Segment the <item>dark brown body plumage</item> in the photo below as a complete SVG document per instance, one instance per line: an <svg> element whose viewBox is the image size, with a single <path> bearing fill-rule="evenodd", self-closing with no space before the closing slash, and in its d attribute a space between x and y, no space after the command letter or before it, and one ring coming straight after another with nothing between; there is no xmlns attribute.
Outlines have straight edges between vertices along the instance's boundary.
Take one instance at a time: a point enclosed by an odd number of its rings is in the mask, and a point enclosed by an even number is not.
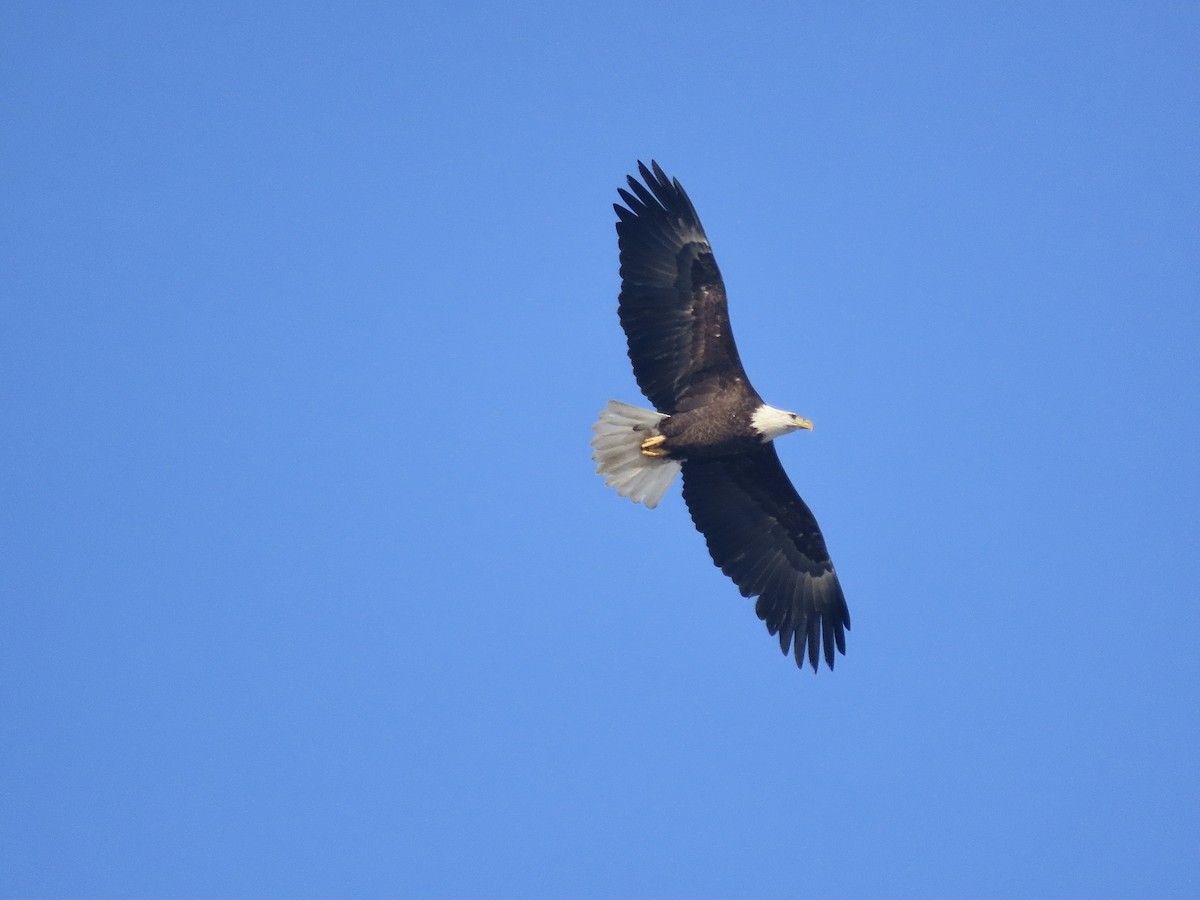
<svg viewBox="0 0 1200 900"><path fill-rule="evenodd" d="M754 432L751 423L751 413L761 405L761 401L745 381L734 381L727 386L713 392L710 401L697 405L693 402L664 420L658 430L667 438L664 447L671 456L681 460L711 458L752 451L764 445L762 438ZM710 382L710 386L717 387L718 383ZM689 397L692 402L701 398Z"/></svg>

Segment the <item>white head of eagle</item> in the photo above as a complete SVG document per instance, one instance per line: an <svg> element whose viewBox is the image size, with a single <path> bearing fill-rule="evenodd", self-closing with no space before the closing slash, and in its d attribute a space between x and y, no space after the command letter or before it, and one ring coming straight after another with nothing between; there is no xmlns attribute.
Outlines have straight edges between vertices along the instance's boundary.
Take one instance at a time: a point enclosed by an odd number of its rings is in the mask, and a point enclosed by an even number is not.
<svg viewBox="0 0 1200 900"><path fill-rule="evenodd" d="M640 181L630 176L616 209L621 281L618 310L636 380L655 410L649 410L610 400L593 427L593 458L606 483L623 496L653 509L660 501L677 473L682 472L683 498L715 564L735 582L744 597L758 597L755 609L786 655L791 648L798 666L807 661L816 672L821 655L832 670L836 651L844 654L850 619L840 584L817 522L785 473L772 442L784 434L813 427L811 421L764 403L747 378L731 333L724 283L696 210L677 179L669 179L656 162L649 168L639 162Z"/></svg>
<svg viewBox="0 0 1200 900"><path fill-rule="evenodd" d="M797 430L812 430L813 426L811 421L794 413L775 408L763 403L751 416L751 425L755 432L761 436L764 443Z"/></svg>

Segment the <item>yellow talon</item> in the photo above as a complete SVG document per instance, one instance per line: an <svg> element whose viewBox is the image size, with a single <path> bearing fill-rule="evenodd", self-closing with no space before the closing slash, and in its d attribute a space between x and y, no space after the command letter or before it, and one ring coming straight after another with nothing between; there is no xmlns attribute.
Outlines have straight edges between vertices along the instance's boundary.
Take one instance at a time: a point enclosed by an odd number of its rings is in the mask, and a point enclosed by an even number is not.
<svg viewBox="0 0 1200 900"><path fill-rule="evenodd" d="M654 458L666 456L668 452L660 446L665 442L666 438L662 435L657 435L644 440L641 444L641 450L644 455L648 457Z"/></svg>

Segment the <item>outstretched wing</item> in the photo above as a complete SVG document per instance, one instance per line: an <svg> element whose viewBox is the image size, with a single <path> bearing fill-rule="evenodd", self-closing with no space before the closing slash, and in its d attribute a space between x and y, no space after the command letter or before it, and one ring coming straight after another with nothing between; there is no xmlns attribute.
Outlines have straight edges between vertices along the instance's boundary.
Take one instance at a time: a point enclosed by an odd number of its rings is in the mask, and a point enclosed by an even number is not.
<svg viewBox="0 0 1200 900"><path fill-rule="evenodd" d="M619 317L628 341L628 350L636 379L644 394L661 413L674 414L697 373L725 381L746 379L730 329L724 284L698 216L678 180L669 180L655 161L650 169L638 162L644 184L629 176L630 191L618 190L626 207L615 204L622 284L619 301Z"/></svg>
<svg viewBox="0 0 1200 900"><path fill-rule="evenodd" d="M756 611L772 635L778 634L782 651L786 654L793 643L796 664L802 667L805 655L816 672L821 649L829 669L834 668L834 647L845 653L845 630L851 627L847 605L817 522L788 479L772 443L747 453L712 459L687 460L682 465L683 495L698 530L703 534L714 562L737 584L743 596L757 596Z"/></svg>

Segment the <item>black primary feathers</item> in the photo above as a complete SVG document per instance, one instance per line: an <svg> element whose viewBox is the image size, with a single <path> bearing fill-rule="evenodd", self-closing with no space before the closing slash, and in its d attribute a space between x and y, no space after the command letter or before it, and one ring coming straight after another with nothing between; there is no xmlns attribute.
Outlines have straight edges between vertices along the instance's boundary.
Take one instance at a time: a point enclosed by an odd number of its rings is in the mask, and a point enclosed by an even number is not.
<svg viewBox="0 0 1200 900"><path fill-rule="evenodd" d="M729 323L724 284L695 209L677 180L670 183L656 162L652 172L639 162L639 168L647 187L629 176L630 191L618 190L628 208L615 204L622 284L619 302L619 317L628 339L629 353L639 387L660 412L674 414L682 398L701 379L725 376L746 381Z"/></svg>
<svg viewBox="0 0 1200 900"><path fill-rule="evenodd" d="M757 596L756 612L773 636L777 634L784 654L792 644L797 665L804 665L805 651L815 672L821 650L828 666L834 668L834 648L845 654L845 630L850 627L848 608L817 522L786 476L772 443L751 452L710 459L690 459L683 463L683 497L716 565L735 582L744 597Z"/></svg>

